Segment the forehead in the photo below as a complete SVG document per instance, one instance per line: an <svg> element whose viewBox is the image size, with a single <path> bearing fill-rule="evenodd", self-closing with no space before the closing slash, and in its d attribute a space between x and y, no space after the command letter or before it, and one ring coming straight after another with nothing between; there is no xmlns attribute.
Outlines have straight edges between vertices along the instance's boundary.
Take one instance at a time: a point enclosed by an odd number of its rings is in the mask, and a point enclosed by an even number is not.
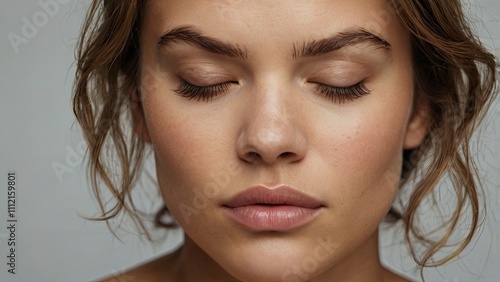
<svg viewBox="0 0 500 282"><path fill-rule="evenodd" d="M143 26L143 34L148 34L157 38L167 31L180 26L188 25L198 27L206 34L226 41L239 43L258 48L264 47L271 39L275 44L305 41L318 38L323 38L347 29L361 28L382 36L389 41L402 41L402 37L407 37L407 33L399 23L397 16L387 0L280 0L149 0L146 5Z"/></svg>

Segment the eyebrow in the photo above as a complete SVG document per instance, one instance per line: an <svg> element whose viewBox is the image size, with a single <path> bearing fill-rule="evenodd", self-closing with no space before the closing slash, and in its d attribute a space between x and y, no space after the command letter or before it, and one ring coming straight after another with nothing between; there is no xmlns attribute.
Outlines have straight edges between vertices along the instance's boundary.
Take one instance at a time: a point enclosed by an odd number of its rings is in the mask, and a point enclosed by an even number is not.
<svg viewBox="0 0 500 282"><path fill-rule="evenodd" d="M358 29L350 29L321 40L314 40L307 42L298 45L294 44L292 54L293 58L312 57L318 56L333 52L346 47L364 43L367 44L373 45L378 49L382 49L388 53L391 49L390 43L386 40L372 33L365 29L360 28Z"/></svg>
<svg viewBox="0 0 500 282"><path fill-rule="evenodd" d="M353 28L320 40L314 40L300 44L293 44L292 57L295 59L318 56L330 53L346 47L364 43L373 45L388 52L392 49L389 42L363 28ZM171 44L180 42L190 44L211 53L243 59L247 59L248 55L247 49L236 44L227 43L215 38L209 37L204 35L192 26L187 25L174 28L163 35L158 40L158 45L162 47L166 47Z"/></svg>
<svg viewBox="0 0 500 282"><path fill-rule="evenodd" d="M248 53L245 47L243 50L239 45L227 43L211 37L205 36L198 32L194 27L190 26L182 26L173 29L160 37L157 43L161 46L167 46L171 43L180 42L188 43L211 53L217 54L244 59L248 58Z"/></svg>

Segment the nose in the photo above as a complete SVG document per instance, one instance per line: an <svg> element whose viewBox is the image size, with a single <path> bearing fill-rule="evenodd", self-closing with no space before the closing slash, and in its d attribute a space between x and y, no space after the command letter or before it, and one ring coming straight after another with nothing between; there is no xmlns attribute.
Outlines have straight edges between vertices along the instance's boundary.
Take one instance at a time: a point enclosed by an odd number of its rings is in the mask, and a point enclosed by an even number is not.
<svg viewBox="0 0 500 282"><path fill-rule="evenodd" d="M298 112L296 107L292 107L293 102L285 100L286 96L282 98L271 93L260 95L256 95L253 101L247 105L245 122L239 134L236 147L238 155L242 160L253 164L257 163L272 164L280 162L286 162L290 163L299 161L304 158L307 153L307 141L297 122L299 118Z"/></svg>

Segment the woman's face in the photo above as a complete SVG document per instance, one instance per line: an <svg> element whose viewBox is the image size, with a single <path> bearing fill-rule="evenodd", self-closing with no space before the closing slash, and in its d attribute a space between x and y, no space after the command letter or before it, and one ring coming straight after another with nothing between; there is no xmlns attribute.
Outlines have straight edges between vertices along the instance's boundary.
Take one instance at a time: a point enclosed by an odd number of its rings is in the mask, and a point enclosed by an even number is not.
<svg viewBox="0 0 500 282"><path fill-rule="evenodd" d="M142 112L135 110L135 129L154 149L159 186L167 206L191 240L229 273L242 280L274 279L288 281L313 276L347 259L371 237L390 208L397 192L403 149L418 147L425 134L425 128L418 112L413 112L413 87L410 39L386 1L344 0L284 0L248 1L152 0L147 3L140 39ZM241 192L255 186L261 186L248 195L235 199Z"/></svg>

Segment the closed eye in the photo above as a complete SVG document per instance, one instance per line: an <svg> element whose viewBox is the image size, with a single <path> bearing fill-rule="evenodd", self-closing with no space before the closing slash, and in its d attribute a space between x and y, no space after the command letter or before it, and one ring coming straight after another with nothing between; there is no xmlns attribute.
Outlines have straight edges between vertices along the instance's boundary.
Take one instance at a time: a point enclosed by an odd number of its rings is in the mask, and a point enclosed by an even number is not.
<svg viewBox="0 0 500 282"><path fill-rule="evenodd" d="M354 85L346 87L339 87L318 83L316 85L316 91L328 99L340 104L360 98L372 92L365 85L364 80Z"/></svg>
<svg viewBox="0 0 500 282"><path fill-rule="evenodd" d="M198 86L190 83L183 79L181 79L179 86L175 89L173 91L180 96L188 98L189 100L194 99L198 101L209 101L219 95L226 93L229 89L231 84L235 84L239 83L235 81L230 81L216 84L207 86Z"/></svg>
<svg viewBox="0 0 500 282"><path fill-rule="evenodd" d="M190 83L183 79L182 78L179 86L173 90L175 93L190 100L195 99L198 101L210 101L217 96L227 92L232 84L237 84L238 82L234 81L230 81L207 86L198 86ZM346 87L340 87L332 86L320 83L316 83L316 91L327 99L340 104L360 98L372 92L365 85L364 80L354 85Z"/></svg>

